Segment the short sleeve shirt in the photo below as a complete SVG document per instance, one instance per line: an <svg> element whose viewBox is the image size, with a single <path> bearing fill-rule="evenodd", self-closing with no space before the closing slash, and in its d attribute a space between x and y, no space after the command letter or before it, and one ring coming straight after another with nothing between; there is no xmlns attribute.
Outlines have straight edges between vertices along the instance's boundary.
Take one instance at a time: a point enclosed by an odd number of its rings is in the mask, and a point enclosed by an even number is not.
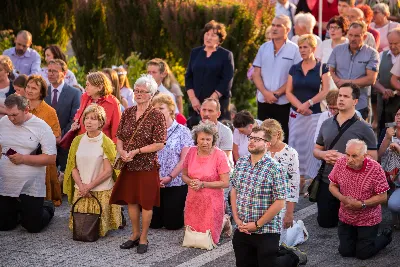
<svg viewBox="0 0 400 267"><path fill-rule="evenodd" d="M10 148L23 155L28 155L37 148L39 144L41 145L42 153L49 155L57 155L57 150L55 137L49 125L41 119L33 115L29 120L25 121L22 125L16 126L5 115L0 121L0 144L2 149L2 153L6 153ZM11 162L8 157L3 155L0 159L0 195L4 196L17 197L21 194L24 194L35 197L45 197L46 193L45 177L46 171L46 166L33 166L22 164L16 165Z"/></svg>
<svg viewBox="0 0 400 267"><path fill-rule="evenodd" d="M297 63L302 60L299 52L298 46L292 42L287 39L285 43L281 48L275 55L274 50L274 45L273 41L266 42L260 47L252 66L261 68L261 75L265 88L269 91L274 92L276 91L287 82L288 74L290 69L292 65ZM276 103L280 105L286 104L289 102L284 94L283 96L280 97ZM260 91L257 91L257 100L262 103L266 102L264 98Z"/></svg>
<svg viewBox="0 0 400 267"><path fill-rule="evenodd" d="M372 197L383 193L389 190L389 186L386 179L385 173L379 163L369 158L365 158L363 166L360 170L354 170L347 166L346 157L341 157L336 163L329 177L330 181L335 184L339 185L341 194L345 196L350 196L360 201L364 201ZM368 207L364 210L351 210L344 207L342 202L339 211L339 219L344 223L355 226L373 226L379 224L382 219L381 205L373 207Z"/></svg>
<svg viewBox="0 0 400 267"><path fill-rule="evenodd" d="M363 141L366 143L368 150L377 150L377 142L376 137L373 131L371 126L364 121L359 119L356 115L353 118L345 122L340 127L337 121L337 116L332 117L327 119L322 123L318 137L316 143L317 144L324 147L324 150L328 150L332 142L338 134L341 127L343 127L353 119L358 120L348 128L335 145L332 149L344 154L347 142L352 139L358 139ZM328 175L329 175L333 168L333 165L326 163L323 174L322 179L325 183L329 183Z"/></svg>
<svg viewBox="0 0 400 267"><path fill-rule="evenodd" d="M136 120L137 106L133 106L133 107L126 109L123 114L117 131L117 138L123 142L123 149L126 151L130 151L141 148L154 143L166 143L166 133L167 131L165 117L160 111L156 110L150 106L138 120ZM129 171L150 171L155 167L159 167L156 151L151 153L144 153L136 155L131 162L126 163L126 166ZM129 142L137 127L139 127L135 135L130 143ZM148 116L145 119L144 116L149 112Z"/></svg>
<svg viewBox="0 0 400 267"><path fill-rule="evenodd" d="M218 133L219 137L216 143L216 146L222 150L227 151L232 151L233 147L233 135L231 129L226 126L220 122L217 123Z"/></svg>
<svg viewBox="0 0 400 267"><path fill-rule="evenodd" d="M377 51L367 45L363 45L354 55L350 52L349 44L342 44L337 46L333 49L332 53L329 58L328 62L328 66L334 68L337 76L341 79L347 79L354 80L366 76L366 71L371 70L378 73L379 63L379 55ZM356 109L359 110L368 107L368 93L372 87L368 86L361 89L361 94Z"/></svg>
<svg viewBox="0 0 400 267"><path fill-rule="evenodd" d="M322 75L330 71L324 63L321 68L322 63L318 62L313 69L309 70L305 76L302 67L302 61L299 63L294 65L290 68L289 73L292 77L293 93L296 98L302 103L303 103L312 98L319 93L321 85L321 71ZM310 108L314 114L321 113L320 105L314 105ZM294 110L298 109L292 106Z"/></svg>

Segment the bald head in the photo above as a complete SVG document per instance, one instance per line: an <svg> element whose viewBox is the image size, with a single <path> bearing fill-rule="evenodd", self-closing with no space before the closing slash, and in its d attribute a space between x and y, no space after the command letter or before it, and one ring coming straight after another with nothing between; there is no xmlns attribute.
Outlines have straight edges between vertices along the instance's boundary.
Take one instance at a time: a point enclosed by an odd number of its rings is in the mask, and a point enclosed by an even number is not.
<svg viewBox="0 0 400 267"><path fill-rule="evenodd" d="M32 34L29 32L25 30L19 31L15 39L15 48L16 54L20 56L24 55L28 48L31 46L32 42Z"/></svg>
<svg viewBox="0 0 400 267"><path fill-rule="evenodd" d="M364 13L358 8L350 8L347 13L347 17L350 23L357 21L362 21L364 17Z"/></svg>
<svg viewBox="0 0 400 267"><path fill-rule="evenodd" d="M20 37L31 42L32 42L32 35L29 31L23 30L22 30L18 32L17 37L17 38Z"/></svg>

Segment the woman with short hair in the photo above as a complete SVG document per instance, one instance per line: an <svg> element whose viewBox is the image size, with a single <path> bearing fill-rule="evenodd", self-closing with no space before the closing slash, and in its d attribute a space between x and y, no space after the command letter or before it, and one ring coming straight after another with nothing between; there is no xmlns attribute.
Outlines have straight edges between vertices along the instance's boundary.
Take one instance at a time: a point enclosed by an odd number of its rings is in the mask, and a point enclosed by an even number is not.
<svg viewBox="0 0 400 267"><path fill-rule="evenodd" d="M25 89L27 84L28 76L24 74L19 74L17 78L14 79L13 84L12 82L16 94L20 95L21 96L25 96Z"/></svg>
<svg viewBox="0 0 400 267"><path fill-rule="evenodd" d="M224 193L223 189L229 187L229 174L230 170L226 153L215 146L218 138L218 132L214 123L210 122L205 123L201 123L193 128L192 133L195 146L190 148L184 162L182 175L182 179L189 187L186 201L184 218L186 226L189 226L196 231L205 233L207 230L211 230L212 239L215 244L218 244L223 226L224 214Z"/></svg>
<svg viewBox="0 0 400 267"><path fill-rule="evenodd" d="M157 152L163 149L166 141L167 131L166 123L164 115L158 109L154 109L151 104L151 99L157 91L158 86L152 75L143 75L135 82L134 89L134 94L137 105L125 110L122 116L117 133L117 150L122 160L125 164L123 167L113 190L110 201L111 204L128 205L128 211L132 226L132 234L129 239L120 246L121 249L129 249L137 246L137 253L142 254L147 252L148 248L148 232L152 217L154 206L160 207L160 190L159 163L157 157ZM140 213L142 213L142 232L140 232Z"/></svg>
<svg viewBox="0 0 400 267"><path fill-rule="evenodd" d="M102 129L103 133L113 140L116 144L117 138L116 136L118 127L121 117L121 112L118 99L112 95L113 89L110 81L104 73L100 72L92 72L87 75L87 80L86 84L85 93L82 95L80 107L76 113L74 118L74 122L71 127L71 130L79 129L78 134L82 134L86 132L85 126L83 125L82 120L78 121L84 111L89 104L95 103L101 106L105 109L106 113L106 120L105 124Z"/></svg>
<svg viewBox="0 0 400 267"><path fill-rule="evenodd" d="M182 180L182 175L183 163L190 146L194 146L190 131L187 127L180 124L175 120L175 104L173 100L169 95L163 94L158 94L153 98L152 103L153 107L163 113L166 121L167 131L167 140L164 148L157 153L158 159L160 166L159 172L160 176L160 207L153 207L153 215L150 227L156 229L163 227L169 230L176 230L182 228L184 224L184 210L186 197L188 189L186 184Z"/></svg>
<svg viewBox="0 0 400 267"><path fill-rule="evenodd" d="M399 24L400 23L389 20L390 14L389 7L387 4L383 3L379 3L375 5L374 5L372 9L373 11L373 22L369 25L380 33L380 44L378 50L379 52L389 50L389 44L387 36L391 29L398 28Z"/></svg>
<svg viewBox="0 0 400 267"><path fill-rule="evenodd" d="M11 77L13 74L13 64L11 60L8 56L2 55L0 55L0 118L6 115L5 106L4 107L4 102L7 97L15 92L11 79Z"/></svg>
<svg viewBox="0 0 400 267"><path fill-rule="evenodd" d="M86 133L78 136L72 142L69 152L68 161L64 177L64 181L63 192L68 195L68 200L71 205L75 203L80 197L84 197L76 205L74 209L75 212L99 214L101 209L102 211L100 219L99 236L105 236L108 231L117 229L122 225L121 207L117 205L110 205L109 203L114 183L117 178L118 172L114 170L111 165L116 156L115 146L112 140L104 134L101 130L106 121L106 113L103 107L95 104L90 104L85 110L82 116L82 123L85 125ZM73 230L73 218L71 213L69 224L69 228ZM92 196L98 199L100 203L100 208L98 203Z"/></svg>

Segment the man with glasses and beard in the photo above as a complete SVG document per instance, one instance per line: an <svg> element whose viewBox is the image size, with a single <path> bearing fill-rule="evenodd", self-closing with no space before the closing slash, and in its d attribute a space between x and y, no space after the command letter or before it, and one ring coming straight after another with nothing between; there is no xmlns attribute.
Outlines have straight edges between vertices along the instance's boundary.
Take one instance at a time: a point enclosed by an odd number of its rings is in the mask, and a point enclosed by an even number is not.
<svg viewBox="0 0 400 267"><path fill-rule="evenodd" d="M10 48L4 51L3 55L10 57L13 63L16 73L29 75L34 74L39 74L41 62L41 58L37 51L30 48L32 44L32 34L27 31L23 30L17 33L15 40L15 47Z"/></svg>
<svg viewBox="0 0 400 267"><path fill-rule="evenodd" d="M241 157L237 162L231 178L232 189L231 194L232 214L238 228L235 232L232 241L236 259L236 266L240 267L249 266L282 266L289 267L298 265L300 260L295 251L287 250L285 254L281 254L279 250L279 244L281 229L281 220L279 213L284 207L288 189L287 180L287 176L282 167L279 163L268 156L267 151L270 146L272 135L268 129L256 126L248 137L249 141L248 148L250 155ZM304 258L302 264L306 262Z"/></svg>

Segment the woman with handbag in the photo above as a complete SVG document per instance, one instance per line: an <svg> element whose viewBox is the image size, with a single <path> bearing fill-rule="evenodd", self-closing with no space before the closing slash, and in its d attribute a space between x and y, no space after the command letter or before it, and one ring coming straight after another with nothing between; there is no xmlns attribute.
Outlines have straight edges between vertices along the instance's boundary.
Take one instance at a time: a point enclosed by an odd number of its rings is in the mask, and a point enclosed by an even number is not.
<svg viewBox="0 0 400 267"><path fill-rule="evenodd" d="M138 246L137 253L142 254L147 252L148 248L148 231L152 218L153 206L160 207L160 188L159 165L157 158L157 152L164 148L164 144L166 140L167 132L165 117L159 110L154 109L151 105L151 99L157 91L158 85L151 75L143 75L135 82L134 89L134 95L137 105L127 109L123 113L117 133L117 149L119 156L118 160L115 162L114 167L120 166L121 172L111 195L110 204L128 205L128 211L132 226L132 234L129 239L120 246L121 249L128 249ZM140 207L142 212L142 231L140 234Z"/></svg>
<svg viewBox="0 0 400 267"><path fill-rule="evenodd" d="M30 112L34 115L43 120L50 126L56 138L56 142L59 142L61 137L61 129L55 109L53 108L44 101L44 98L47 96L48 90L47 84L43 77L39 75L32 75L28 78L27 85L25 91L25 97L29 100L29 104ZM46 166L46 200L52 200L55 206L60 206L62 202L61 187L58 179L58 175L56 163Z"/></svg>
<svg viewBox="0 0 400 267"><path fill-rule="evenodd" d="M296 150L283 142L284 138L284 132L280 123L273 119L267 119L262 123L261 127L267 128L272 134L271 145L267 152L269 156L275 159L283 166L287 173L288 177L288 193L285 207L282 211L282 217L283 221L281 235L281 242L284 242L283 238L286 236L287 229L293 226L294 214L295 206L299 199L300 177L299 163L298 154Z"/></svg>
<svg viewBox="0 0 400 267"><path fill-rule="evenodd" d="M313 34L305 34L300 37L298 41L299 49L301 56L303 60L297 64L293 65L290 69L286 88L286 94L287 98L291 104L291 108L289 120L289 132L290 132L288 144L292 147L299 153L300 181L300 194L304 188L305 180L305 176L313 178L315 174L309 172L311 166L319 164L312 154L314 146L313 138L310 138L315 132L318 120L322 111L319 103L324 99L329 91L329 80L330 76L328 68L320 62L315 59L314 54L317 44L317 40Z"/></svg>
<svg viewBox="0 0 400 267"><path fill-rule="evenodd" d="M104 125L102 130L105 135L112 139L115 144L117 140L116 135L118 127L121 117L121 112L118 99L112 95L113 91L113 88L110 81L104 73L100 72L88 73L86 85L85 92L82 96L81 101L81 105L75 115L74 120L75 121L72 125L70 131L77 131L76 135L84 134L86 130L81 119L83 113L87 106L93 103L103 107L106 113L106 121Z"/></svg>
<svg viewBox="0 0 400 267"><path fill-rule="evenodd" d="M175 120L175 104L173 99L169 95L163 94L159 94L151 100L154 108L162 112L166 120L167 132L167 140L164 148L158 152L158 159L160 164L160 168L159 172L160 176L160 207L153 207L153 215L150 227L156 229L164 227L169 230L176 230L182 228L184 224L184 210L186 197L188 190L188 186L181 180L183 163L190 146L194 144L190 131L187 127L180 124Z"/></svg>
<svg viewBox="0 0 400 267"><path fill-rule="evenodd" d="M104 108L96 104L92 104L85 109L82 120L87 133L77 136L73 141L69 153L64 179L63 191L68 197L68 201L71 205L75 203L74 212L100 214L99 236L105 236L108 231L117 229L122 224L121 211L121 207L117 205L110 205L109 202L111 194L118 172L113 169L110 162L114 161L116 154L115 146L111 139L104 134L101 130L106 120L106 116ZM70 229L73 230L73 215L71 214L69 225Z"/></svg>
<svg viewBox="0 0 400 267"><path fill-rule="evenodd" d="M186 227L186 232L190 232L195 231L203 233L211 230L213 244L218 244L222 230L225 210L224 203L224 193L223 189L228 187L229 183L229 175L230 169L227 157L224 152L215 146L218 138L218 132L214 124L210 122L201 123L193 128L192 133L195 146L190 148L184 162L182 174L182 179L189 187L185 205L184 219ZM194 246L186 243L187 239L186 234L183 246Z"/></svg>

